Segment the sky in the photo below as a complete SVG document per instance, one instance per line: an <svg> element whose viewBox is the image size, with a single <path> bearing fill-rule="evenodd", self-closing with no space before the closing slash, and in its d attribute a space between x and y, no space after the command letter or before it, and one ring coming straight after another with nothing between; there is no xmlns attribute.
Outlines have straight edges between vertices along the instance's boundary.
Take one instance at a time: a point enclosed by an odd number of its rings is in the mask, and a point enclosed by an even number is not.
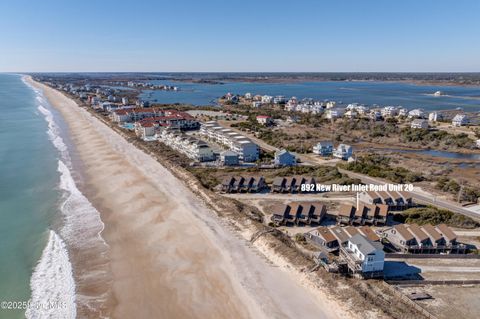
<svg viewBox="0 0 480 319"><path fill-rule="evenodd" d="M86 0L78 1L56 0L0 0L0 72L85 72L89 71L216 72L422 72L480 72L480 0L475 0L294 0L138 0L134 1L112 0Z"/></svg>

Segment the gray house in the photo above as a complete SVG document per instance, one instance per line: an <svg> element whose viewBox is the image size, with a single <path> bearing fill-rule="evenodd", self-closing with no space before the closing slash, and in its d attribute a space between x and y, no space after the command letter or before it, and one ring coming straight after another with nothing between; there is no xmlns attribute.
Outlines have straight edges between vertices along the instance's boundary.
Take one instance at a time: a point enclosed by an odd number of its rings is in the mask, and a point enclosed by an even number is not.
<svg viewBox="0 0 480 319"><path fill-rule="evenodd" d="M236 153L232 151L225 151L220 154L220 159L223 165L228 166L234 166L239 164L239 154Z"/></svg>

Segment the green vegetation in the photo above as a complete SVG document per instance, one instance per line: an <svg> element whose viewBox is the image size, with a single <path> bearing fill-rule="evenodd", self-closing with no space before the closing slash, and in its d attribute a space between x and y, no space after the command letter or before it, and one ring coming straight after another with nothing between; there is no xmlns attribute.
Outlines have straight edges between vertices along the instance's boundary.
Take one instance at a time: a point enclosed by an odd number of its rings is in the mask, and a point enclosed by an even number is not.
<svg viewBox="0 0 480 319"><path fill-rule="evenodd" d="M295 175L310 176L314 177L317 183L336 183L345 185L354 184L358 184L362 182L358 179L353 179L339 172L337 168L333 167L325 166L294 166L290 167L281 168L276 171L276 176L293 176Z"/></svg>
<svg viewBox="0 0 480 319"><path fill-rule="evenodd" d="M210 169L195 168L191 168L190 171L200 182L202 186L208 189L213 190L220 182L216 177L214 174L212 174Z"/></svg>
<svg viewBox="0 0 480 319"><path fill-rule="evenodd" d="M436 188L445 192L450 193L454 195L458 195L461 189L462 190L460 200L462 201L477 202L478 198L480 198L480 190L475 188L466 186L462 187L459 183L452 179L445 177L441 177L436 184Z"/></svg>
<svg viewBox="0 0 480 319"><path fill-rule="evenodd" d="M435 208L437 207L428 206L427 207L417 208L412 208L404 211L404 212L394 215L394 220L402 223L406 223L422 225L428 224L437 225L443 223L453 227L465 228L469 229L479 227L480 225L478 222L469 217L446 210Z"/></svg>
<svg viewBox="0 0 480 319"><path fill-rule="evenodd" d="M421 181L425 179L422 174L410 171L402 167L392 167L390 164L390 158L376 154L371 154L359 158L354 162L346 164L340 164L341 167L348 170L374 177L384 178L396 183L408 183Z"/></svg>
<svg viewBox="0 0 480 319"><path fill-rule="evenodd" d="M343 121L341 127L343 133L349 134L353 131L358 131L360 130L367 131L368 136L372 138L379 137L389 137L398 134L399 130L396 119L388 119L384 122L372 122L371 120L363 118L358 119L354 120Z"/></svg>
<svg viewBox="0 0 480 319"><path fill-rule="evenodd" d="M419 142L423 145L429 145L431 144L436 146L441 145L445 146L463 148L468 148L470 149L475 147L475 142L466 135L468 134L462 133L455 135L442 130L434 131L414 129L408 127L401 130L400 135L400 140L405 143Z"/></svg>
<svg viewBox="0 0 480 319"><path fill-rule="evenodd" d="M480 139L480 129L478 128L477 128L473 130L474 132L475 137L479 139Z"/></svg>
<svg viewBox="0 0 480 319"><path fill-rule="evenodd" d="M300 233L296 233L294 238L297 243L302 243L302 244L306 243L306 239L304 234Z"/></svg>

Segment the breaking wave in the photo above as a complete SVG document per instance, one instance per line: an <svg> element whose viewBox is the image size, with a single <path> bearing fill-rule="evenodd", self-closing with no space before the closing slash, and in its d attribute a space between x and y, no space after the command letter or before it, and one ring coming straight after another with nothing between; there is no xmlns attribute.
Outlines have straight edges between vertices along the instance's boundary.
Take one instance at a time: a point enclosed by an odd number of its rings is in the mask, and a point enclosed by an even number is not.
<svg viewBox="0 0 480 319"><path fill-rule="evenodd" d="M68 251L72 249L79 251L86 251L90 248L95 247L95 251L102 255L107 253L107 245L101 236L104 225L98 212L78 188L72 175L72 163L68 148L64 140L61 136L61 130L55 121L55 117L42 91L32 86L23 79L24 83L36 93L37 109L48 124L47 134L52 143L59 153L58 167L57 169L60 174L59 189L61 193L60 210L63 221L59 234L51 229L48 242L37 265L31 278L30 284L32 292L32 304L37 305L51 304L63 300L65 307L61 309L43 309L46 307L33 307L25 313L27 318L75 318L77 309L77 303L81 302L87 307L98 300L91 301L89 297L76 295L72 264ZM99 275L107 270L97 269ZM77 278L82 274L76 274Z"/></svg>
<svg viewBox="0 0 480 319"><path fill-rule="evenodd" d="M75 285L72 270L72 266L69 260L68 252L64 242L57 233L50 229L48 242L36 267L32 275L31 280L32 294L29 306L25 314L26 318L38 319L49 318L59 318L72 319L76 317L75 293Z"/></svg>

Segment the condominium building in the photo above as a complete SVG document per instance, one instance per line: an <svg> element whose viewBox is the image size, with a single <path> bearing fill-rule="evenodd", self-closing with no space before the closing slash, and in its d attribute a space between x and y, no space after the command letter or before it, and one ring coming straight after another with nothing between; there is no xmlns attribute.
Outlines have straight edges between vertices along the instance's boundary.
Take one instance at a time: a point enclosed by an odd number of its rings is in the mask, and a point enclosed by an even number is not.
<svg viewBox="0 0 480 319"><path fill-rule="evenodd" d="M231 150L239 154L239 159L248 162L253 162L259 159L259 150L258 146L249 139L243 135L230 129L222 127L218 123L214 121L209 121L211 122L202 123L200 130L200 134L206 138L215 142L221 144L225 146Z"/></svg>
<svg viewBox="0 0 480 319"><path fill-rule="evenodd" d="M169 128L161 130L160 134L156 135L158 140L169 146L174 149L184 154L188 157L195 160L202 162L207 161L211 161L215 160L215 156L213 151L211 147L205 142L194 137L188 136L182 133L177 129L167 129Z"/></svg>

